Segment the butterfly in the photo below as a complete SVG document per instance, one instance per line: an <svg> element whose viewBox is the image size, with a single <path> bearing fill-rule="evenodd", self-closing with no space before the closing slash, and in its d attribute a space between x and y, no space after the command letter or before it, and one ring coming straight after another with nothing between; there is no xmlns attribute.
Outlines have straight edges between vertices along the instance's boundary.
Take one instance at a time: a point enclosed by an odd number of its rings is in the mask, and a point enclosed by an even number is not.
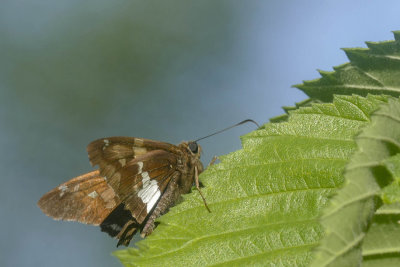
<svg viewBox="0 0 400 267"><path fill-rule="evenodd" d="M41 210L47 215L57 220L77 221L82 223L100 226L101 230L118 240L117 246L123 245L128 246L135 233L140 230L142 237L150 235L155 227L155 219L164 214L179 200L181 195L190 192L191 188L195 184L208 210L210 211L200 190L198 176L203 170L203 166L200 160L201 148L196 141L183 142L177 145L147 139L131 137L110 137L96 140L90 143L87 148L90 162L93 166L97 165L99 169L74 178L60 185L42 196L38 203Z"/></svg>

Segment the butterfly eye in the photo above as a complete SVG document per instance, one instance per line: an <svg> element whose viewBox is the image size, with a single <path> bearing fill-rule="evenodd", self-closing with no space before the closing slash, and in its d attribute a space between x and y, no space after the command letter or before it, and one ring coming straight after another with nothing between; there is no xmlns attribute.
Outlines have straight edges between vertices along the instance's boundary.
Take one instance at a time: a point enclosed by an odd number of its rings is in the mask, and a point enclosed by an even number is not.
<svg viewBox="0 0 400 267"><path fill-rule="evenodd" d="M191 152L194 153L198 153L198 146L196 142L189 142L188 146Z"/></svg>

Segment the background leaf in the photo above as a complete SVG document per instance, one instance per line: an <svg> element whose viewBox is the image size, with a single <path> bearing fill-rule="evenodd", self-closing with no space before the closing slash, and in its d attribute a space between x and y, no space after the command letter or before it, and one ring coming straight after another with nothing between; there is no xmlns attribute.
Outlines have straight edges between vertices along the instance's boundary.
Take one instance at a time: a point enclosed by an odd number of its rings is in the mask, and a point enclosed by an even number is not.
<svg viewBox="0 0 400 267"><path fill-rule="evenodd" d="M400 204L383 205L375 214L370 228L365 238L362 248L363 261L362 266L371 267L392 267L399 266L400 258L399 252L400 250L400 227L399 223L400 217Z"/></svg>
<svg viewBox="0 0 400 267"><path fill-rule="evenodd" d="M391 157L383 162L383 163L387 169L391 174L394 180L391 184L382 189L381 196L383 202L387 204L400 203L400 154L396 155Z"/></svg>
<svg viewBox="0 0 400 267"><path fill-rule="evenodd" d="M160 218L160 224L153 234L144 240L137 243L138 249L131 248L114 254L127 266L201 266L218 264L223 265L239 264L244 265L282 265L286 266L305 265L311 262L312 249L317 246L323 232L319 219L319 215L329 198L343 182L342 170L356 147L352 137L369 123L369 114L381 104L387 101L387 97L371 96L364 98L357 96L337 96L332 104L318 104L290 112L289 122L265 124L262 128L243 137L243 149L222 157L221 163L210 167L200 177L205 186L204 191L212 213L207 212L197 191L185 196L185 201Z"/></svg>
<svg viewBox="0 0 400 267"><path fill-rule="evenodd" d="M317 99L324 102L331 102L333 98L334 94L348 95L357 94L363 96L370 94L383 94L395 96L400 96L400 63L399 59L400 51L400 31L394 31L394 41L378 42L366 42L367 48L349 48L343 49L351 62L335 67L333 72L319 71L322 78L304 82L304 84L294 85L308 95L311 99Z"/></svg>
<svg viewBox="0 0 400 267"><path fill-rule="evenodd" d="M366 42L368 48L347 48L343 49L351 62L335 67L333 72L323 71L319 71L322 77L318 79L303 82L303 84L293 85L308 95L311 99L306 99L292 106L287 106L283 107L285 114L274 117L269 120L272 122L282 122L287 120L289 112L296 109L309 106L313 103L332 102L334 94L347 95L357 94L363 96L370 94L383 94L395 96L400 96L400 65L398 58L400 51L400 31L394 31L395 41L377 42Z"/></svg>
<svg viewBox="0 0 400 267"><path fill-rule="evenodd" d="M345 171L345 185L331 201L329 206L325 210L322 222L327 234L319 247L313 266L356 266L361 264L362 255L375 264L382 264L393 260L395 255L399 263L398 249L400 245L399 238L398 215L396 211L378 215L374 219L374 226L368 236L366 244L362 248L362 243L375 211L382 204L377 198L381 193L381 189L389 185L395 187L393 174L397 173L397 157L393 158L400 150L400 102L396 99L389 99L388 104L384 105L372 115L370 125L364 129L356 139L358 150L351 158L350 162ZM387 167L391 163L393 167L390 172ZM391 161L384 160L391 157ZM392 191L393 196L397 193Z"/></svg>

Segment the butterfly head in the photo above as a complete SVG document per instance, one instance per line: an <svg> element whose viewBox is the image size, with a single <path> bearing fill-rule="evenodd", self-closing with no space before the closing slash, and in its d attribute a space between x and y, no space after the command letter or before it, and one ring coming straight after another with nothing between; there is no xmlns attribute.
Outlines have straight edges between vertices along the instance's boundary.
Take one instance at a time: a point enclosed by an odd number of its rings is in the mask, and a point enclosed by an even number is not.
<svg viewBox="0 0 400 267"><path fill-rule="evenodd" d="M188 148L190 152L194 155L199 154L200 156L201 152L201 147L196 143L198 142L193 141L189 141L188 144Z"/></svg>
<svg viewBox="0 0 400 267"><path fill-rule="evenodd" d="M203 171L203 166L200 160L202 149L200 145L198 145L196 141L190 141L186 142L182 142L180 145L182 150L187 151L186 153L189 157L189 161L188 161L191 166L196 166L199 172L199 173Z"/></svg>

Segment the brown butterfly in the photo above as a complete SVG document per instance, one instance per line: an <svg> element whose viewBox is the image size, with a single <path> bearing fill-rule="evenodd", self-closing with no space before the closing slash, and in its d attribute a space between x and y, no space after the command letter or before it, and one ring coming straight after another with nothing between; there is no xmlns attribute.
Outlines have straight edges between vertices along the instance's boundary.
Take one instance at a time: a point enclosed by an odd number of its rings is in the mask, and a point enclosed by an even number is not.
<svg viewBox="0 0 400 267"><path fill-rule="evenodd" d="M200 160L201 148L195 141L183 142L177 146L170 144L146 139L129 137L111 137L97 140L89 144L87 148L91 165L99 165L99 170L94 171L72 179L55 188L46 194L39 200L38 205L45 214L59 220L70 220L95 225L100 225L101 230L118 239L118 245L128 245L135 233L140 230L143 237L151 234L155 226L154 222L156 218L168 211L169 207L175 204L181 195L189 192L194 182L199 190L198 174L203 171L203 166Z"/></svg>
<svg viewBox="0 0 400 267"><path fill-rule="evenodd" d="M195 141L183 142L177 145L146 139L130 137L112 137L99 139L89 144L87 148L90 161L93 166L97 164L100 169L74 178L48 192L39 200L38 205L45 214L57 220L64 220L77 221L88 224L100 225L102 231L106 232L113 237L119 239L117 246L122 245L128 246L130 241L136 232L140 231L143 237L151 234L155 226L155 219L169 210L179 199L181 195L189 192L194 182L200 194L208 211L210 212L199 185L198 175L203 171L203 166L200 160L201 148L196 142L247 122L257 123L251 120L246 120Z"/></svg>

